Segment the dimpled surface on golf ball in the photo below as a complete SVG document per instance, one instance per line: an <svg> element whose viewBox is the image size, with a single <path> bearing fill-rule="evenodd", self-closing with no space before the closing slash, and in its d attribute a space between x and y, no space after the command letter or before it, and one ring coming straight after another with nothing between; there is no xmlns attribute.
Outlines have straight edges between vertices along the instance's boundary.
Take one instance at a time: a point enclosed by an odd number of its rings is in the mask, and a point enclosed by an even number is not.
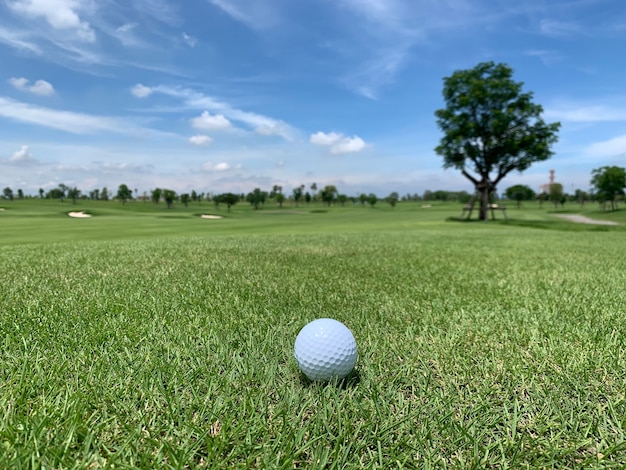
<svg viewBox="0 0 626 470"><path fill-rule="evenodd" d="M353 369L357 359L357 346L353 334L345 325L335 319L324 318L313 321L304 326L296 337L294 355L299 368L311 380L327 381L334 378L341 379L348 375Z"/></svg>

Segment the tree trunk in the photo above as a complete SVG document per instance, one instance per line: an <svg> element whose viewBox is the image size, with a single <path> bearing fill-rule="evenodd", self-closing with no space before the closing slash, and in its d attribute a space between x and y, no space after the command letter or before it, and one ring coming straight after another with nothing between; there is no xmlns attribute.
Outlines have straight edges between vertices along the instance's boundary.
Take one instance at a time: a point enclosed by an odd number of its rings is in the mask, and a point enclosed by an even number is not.
<svg viewBox="0 0 626 470"><path fill-rule="evenodd" d="M476 187L481 193L480 199L479 220L484 220L484 221L488 220L489 195L490 189L490 185L484 183Z"/></svg>

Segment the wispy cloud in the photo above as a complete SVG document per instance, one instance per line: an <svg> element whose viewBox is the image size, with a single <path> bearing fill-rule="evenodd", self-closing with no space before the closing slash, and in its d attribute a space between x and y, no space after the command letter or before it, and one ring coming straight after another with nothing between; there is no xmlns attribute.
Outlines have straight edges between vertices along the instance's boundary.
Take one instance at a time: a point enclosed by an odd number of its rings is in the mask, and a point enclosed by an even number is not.
<svg viewBox="0 0 626 470"><path fill-rule="evenodd" d="M341 0L338 5L350 13L355 26L354 32L357 36L351 49L357 48L349 53L362 57L352 71L344 74L342 81L354 91L370 99L376 99L380 88L393 82L397 73L403 68L414 46L425 37L424 31L409 12L416 7L401 0Z"/></svg>
<svg viewBox="0 0 626 470"><path fill-rule="evenodd" d="M127 47L145 47L145 42L139 38L136 32L138 26L138 22L129 22L121 25L109 33L118 40L123 45Z"/></svg>
<svg viewBox="0 0 626 470"><path fill-rule="evenodd" d="M41 48L33 42L29 40L28 35L22 31L8 30L0 25L0 42L19 50L25 50L34 53L38 55L42 54Z"/></svg>
<svg viewBox="0 0 626 470"><path fill-rule="evenodd" d="M590 123L593 122L615 122L626 121L626 109L618 106L610 106L602 104L557 104L550 106L546 106L544 114L547 119L568 122Z"/></svg>
<svg viewBox="0 0 626 470"><path fill-rule="evenodd" d="M623 162L626 156L626 134L624 134L610 139L590 144L585 148L584 153L590 156L605 159L615 158L618 157Z"/></svg>
<svg viewBox="0 0 626 470"><path fill-rule="evenodd" d="M134 9L142 14L148 14L158 21L162 23L174 26L180 24L181 20L178 11L178 2L166 0L134 0L128 3L133 6Z"/></svg>
<svg viewBox="0 0 626 470"><path fill-rule="evenodd" d="M0 42L22 51L27 50L53 63L75 71L103 76L109 74L105 69L130 67L155 71L177 76L185 76L163 53L162 45L165 40L170 48L174 43L178 48L186 45L193 48L198 39L176 29L180 21L176 3L167 0L134 0L125 4L116 0L7 0L0 3ZM108 38L114 38L118 44L112 44Z"/></svg>
<svg viewBox="0 0 626 470"><path fill-rule="evenodd" d="M532 50L528 50L524 52L525 55L537 58L542 61L545 65L550 66L563 61L563 57L561 53L553 50L542 50L534 49Z"/></svg>
<svg viewBox="0 0 626 470"><path fill-rule="evenodd" d="M140 98L145 98L154 93L162 94L180 99L188 109L203 109L207 114L205 119L211 119L208 109L209 110L222 116L220 120L224 123L223 119L237 121L251 127L257 134L270 136L274 135L279 136L289 141L294 140L298 132L291 126L283 121L259 114L238 109L229 104L212 97L194 91L189 89L164 86L149 87L142 84L137 84L130 90L134 95Z"/></svg>
<svg viewBox="0 0 626 470"><path fill-rule="evenodd" d="M556 37L560 37L583 33L584 29L577 22L570 22L548 19L542 19L539 24L539 32L544 35Z"/></svg>
<svg viewBox="0 0 626 470"><path fill-rule="evenodd" d="M7 5L16 13L27 17L40 18L44 18L52 28L62 30L70 30L74 32L77 39L92 42L96 40L96 34L88 22L81 19L79 12L86 2L82 0L12 0Z"/></svg>
<svg viewBox="0 0 626 470"><path fill-rule="evenodd" d="M67 111L57 110L44 107L39 107L13 100L9 98L0 97L0 116L13 120L30 124L34 124L75 134L88 134L106 131L120 133L129 133L133 130L138 131L137 127L129 127L129 123L119 118L105 117Z"/></svg>
<svg viewBox="0 0 626 470"><path fill-rule="evenodd" d="M272 28L280 22L279 12L275 7L276 3L272 0L207 0L213 5L221 10L235 20L244 24L251 29L260 30L267 30Z"/></svg>
<svg viewBox="0 0 626 470"><path fill-rule="evenodd" d="M188 33L183 32L182 35L183 39L188 46L193 48L194 47L196 46L197 42L197 38L187 34Z"/></svg>

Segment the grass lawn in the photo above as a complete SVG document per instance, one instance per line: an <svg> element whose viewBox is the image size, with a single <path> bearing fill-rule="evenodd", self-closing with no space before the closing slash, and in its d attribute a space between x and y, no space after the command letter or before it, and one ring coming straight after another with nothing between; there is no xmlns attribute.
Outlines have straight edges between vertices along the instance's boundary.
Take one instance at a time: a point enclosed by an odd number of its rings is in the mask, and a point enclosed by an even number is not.
<svg viewBox="0 0 626 470"><path fill-rule="evenodd" d="M0 271L0 468L595 468L626 467L626 272L624 258L626 211L603 213L593 206L571 212L621 222L618 227L574 225L536 207L508 210L510 222L457 222L459 205L400 204L394 209L381 203L376 208L304 206L254 211L241 203L230 213L206 204L168 209L140 203L58 203L13 200L0 207ZM340 383L311 383L298 371L293 358L294 338L307 321L328 316L346 323L358 341L359 357L355 371ZM70 219L66 214L75 209L94 214L91 219ZM199 214L223 214L222 220L200 219Z"/></svg>

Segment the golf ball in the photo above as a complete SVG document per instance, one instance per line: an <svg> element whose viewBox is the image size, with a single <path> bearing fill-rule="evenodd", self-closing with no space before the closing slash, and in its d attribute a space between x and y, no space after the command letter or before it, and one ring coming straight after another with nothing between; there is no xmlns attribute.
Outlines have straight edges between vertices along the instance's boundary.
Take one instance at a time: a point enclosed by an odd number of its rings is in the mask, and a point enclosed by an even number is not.
<svg viewBox="0 0 626 470"><path fill-rule="evenodd" d="M297 336L295 342L294 355L299 368L310 380L328 381L334 378L340 379L346 377L353 369L357 359L357 346L353 335L347 327L336 319L322 318L313 321L304 326Z"/></svg>

